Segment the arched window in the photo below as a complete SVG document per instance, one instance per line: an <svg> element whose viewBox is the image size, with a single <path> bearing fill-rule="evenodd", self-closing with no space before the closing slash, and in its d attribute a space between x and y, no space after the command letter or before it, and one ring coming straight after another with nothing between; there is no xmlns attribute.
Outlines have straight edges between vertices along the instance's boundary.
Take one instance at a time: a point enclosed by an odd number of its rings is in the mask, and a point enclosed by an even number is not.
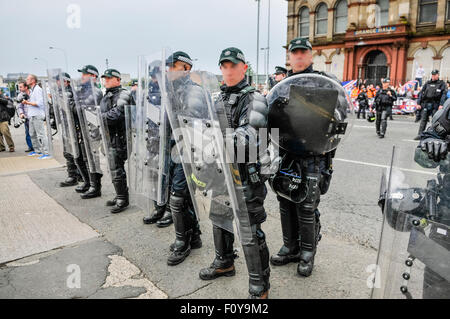
<svg viewBox="0 0 450 319"><path fill-rule="evenodd" d="M437 11L438 1L434 0L420 0L419 3L419 23L436 23L437 17Z"/></svg>
<svg viewBox="0 0 450 319"><path fill-rule="evenodd" d="M388 25L389 21L389 1L387 0L378 0L377 3L377 7L376 9L377 13L377 17L376 26L378 27Z"/></svg>
<svg viewBox="0 0 450 319"><path fill-rule="evenodd" d="M335 8L334 25L334 32L337 33L345 33L347 28L347 12L348 10L347 1L343 0L337 2L337 4Z"/></svg>
<svg viewBox="0 0 450 319"><path fill-rule="evenodd" d="M309 37L309 11L308 7L301 7L299 11L299 21L298 36L301 37Z"/></svg>
<svg viewBox="0 0 450 319"><path fill-rule="evenodd" d="M322 3L317 6L315 16L315 20L316 24L315 33L317 35L325 35L327 34L328 20L328 9L326 4Z"/></svg>

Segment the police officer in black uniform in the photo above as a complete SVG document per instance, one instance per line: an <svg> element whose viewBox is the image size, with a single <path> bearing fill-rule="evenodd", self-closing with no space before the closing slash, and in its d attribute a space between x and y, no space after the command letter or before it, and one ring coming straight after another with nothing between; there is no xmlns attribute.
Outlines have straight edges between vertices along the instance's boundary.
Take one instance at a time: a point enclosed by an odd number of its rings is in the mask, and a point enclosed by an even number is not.
<svg viewBox="0 0 450 319"><path fill-rule="evenodd" d="M191 249L196 249L202 247L202 242L200 236L200 229L192 201L183 167L181 161L174 161L171 157L170 168L170 191L169 204L175 230L176 236L175 242L170 247L171 253L168 258L167 264L172 266L183 262L190 253ZM198 85L193 82L188 75L193 65L193 61L188 54L182 51L177 51L168 57L166 61L169 77L171 73L179 77L174 79L172 75L172 85L179 100L185 108L191 109L190 103L204 100L203 96L203 92ZM183 96L183 92L190 92L194 91L186 88L188 86L199 87L197 96ZM171 144L176 148L174 139ZM206 105L206 100L205 103L200 103L202 107ZM175 154L172 150L171 154Z"/></svg>
<svg viewBox="0 0 450 319"><path fill-rule="evenodd" d="M129 197L126 174L124 166L127 156L126 126L124 109L125 105L135 105L135 102L130 92L121 86L121 76L120 72L114 69L107 69L102 76L106 90L105 94L100 103L100 107L103 121L105 122L108 128L110 136L111 153L113 154L113 162L115 166L111 167L112 182L116 192L116 197L105 204L108 206L112 206L111 213L119 213L126 209L129 205Z"/></svg>
<svg viewBox="0 0 450 319"><path fill-rule="evenodd" d="M80 173L74 159L73 155L63 151L63 155L66 160L66 168L68 175L66 179L62 182L60 182L59 187L65 187L74 186L83 181L82 175ZM72 89L70 85L70 75L67 73L62 73L64 84L64 89L68 94L68 98L71 99L71 104L73 107L74 103ZM57 75L57 80L62 80L58 77Z"/></svg>
<svg viewBox="0 0 450 319"><path fill-rule="evenodd" d="M332 173L332 159L335 154L335 150L319 155L299 155L288 152L280 148L280 155L283 159L280 167L286 167L291 163L296 167L301 167L302 178L308 183L308 194L302 202L297 203L281 196L277 196L280 206L280 215L283 237L283 245L277 254L271 256L271 264L277 266L285 265L291 262L298 262L297 273L302 276L310 276L313 270L315 256L318 242L321 238L320 231L320 214L318 207L320 200L320 196L327 192L331 181ZM288 79L294 75L313 73L328 77L340 83L334 75L314 70L312 62L312 47L309 41L303 38L296 38L291 41L289 47L289 61L292 68L288 73ZM273 181L276 174L269 179L273 189L275 189Z"/></svg>
<svg viewBox="0 0 450 319"><path fill-rule="evenodd" d="M392 113L393 102L397 100L397 96L394 90L389 87L391 81L387 78L382 80L382 87L377 93L374 100L374 107L376 111L376 132L379 138L384 138L386 132L387 126L387 119Z"/></svg>
<svg viewBox="0 0 450 319"><path fill-rule="evenodd" d="M442 107L447 97L447 87L444 81L439 79L439 71L434 69L431 73L432 76L430 80L426 82L419 94L417 102L418 108L421 108L420 121L418 135L415 139L420 141L420 135L425 129L429 120L429 117L434 115L438 109Z"/></svg>
<svg viewBox="0 0 450 319"><path fill-rule="evenodd" d="M154 201L154 209L150 216L145 216L143 219L144 224L152 224L156 223L157 227L164 228L170 226L173 222L172 211L171 213L170 205L166 204L162 205L158 205L156 201ZM157 74L161 72L158 66L150 68L149 73L151 79L148 84L148 99L151 104L161 106L161 92L157 78Z"/></svg>
<svg viewBox="0 0 450 319"><path fill-rule="evenodd" d="M450 282L445 273L448 269L448 265L450 246L450 235L448 229L450 225L450 161L448 155L450 140L450 100L446 100L442 108L436 112L432 119L431 126L421 134L421 139L413 160L424 168L434 170L438 167L437 179L428 180L423 187L403 188L399 187L395 190L397 194L404 195L389 199L395 203L388 205L383 204L388 199L383 191L380 200L380 206L384 209L389 206L389 211L384 212L389 225L398 231L412 231L415 227L415 234L411 234L409 240L408 248L408 257L405 262L408 268L413 267L416 259L421 261L420 267L423 271L423 282L422 287L412 286L412 290L421 289L423 299L450 299ZM402 285L399 290L409 299L413 297L408 288L408 282L415 273L411 271L411 275L405 271L401 279ZM425 233L424 228L430 225L426 235L419 236L416 234ZM409 217L398 217L405 214ZM394 262L398 264L398 257Z"/></svg>
<svg viewBox="0 0 450 319"><path fill-rule="evenodd" d="M367 97L366 89L364 84L361 84L360 87L360 92L358 95L356 101L357 99L359 107L358 111L357 116L358 120L360 117L361 111L363 119L366 119L366 110L369 106L368 95Z"/></svg>
<svg viewBox="0 0 450 319"><path fill-rule="evenodd" d="M86 149L84 145L83 137L79 126L78 113L74 112L76 122L77 132L79 139L81 148L80 157L75 161L80 172L83 177L84 182L81 186L76 188L76 192L83 193L79 196L83 199L88 199L101 196L101 179L103 175L99 173L90 173L87 167ZM90 106L99 105L103 95L102 91L96 87L92 88L90 80L92 78L95 83L97 81L99 74L98 69L92 65L87 65L77 71L82 73L82 84L79 92L77 92L77 97L82 100L85 105Z"/></svg>
<svg viewBox="0 0 450 319"><path fill-rule="evenodd" d="M222 51L219 62L225 84L221 88L219 101L224 103L229 125L233 130L233 138L235 145L235 149L242 146L247 150L256 145L257 141L252 141L252 136L257 136L259 128L265 128L267 124L268 107L265 98L252 87L248 83L244 77L248 67L243 53L239 48L231 47ZM270 286L269 281L270 272L269 259L269 252L261 225L267 218L263 204L267 193L263 178L260 174L255 163L238 163L243 188L253 236L252 243L243 247L249 274L249 290L250 298L267 298ZM211 280L221 276L231 276L235 275L233 242L234 244L234 234L224 229L213 225L213 233L216 256L210 267L202 269L199 274L201 280Z"/></svg>
<svg viewBox="0 0 450 319"><path fill-rule="evenodd" d="M138 81L135 79L134 78L131 82L131 94L135 102L137 100L136 93L137 95Z"/></svg>
<svg viewBox="0 0 450 319"><path fill-rule="evenodd" d="M283 80L287 76L287 72L288 72L286 68L280 66L276 66L275 69L274 77L272 78L271 76L270 81L270 89L272 89L275 85Z"/></svg>

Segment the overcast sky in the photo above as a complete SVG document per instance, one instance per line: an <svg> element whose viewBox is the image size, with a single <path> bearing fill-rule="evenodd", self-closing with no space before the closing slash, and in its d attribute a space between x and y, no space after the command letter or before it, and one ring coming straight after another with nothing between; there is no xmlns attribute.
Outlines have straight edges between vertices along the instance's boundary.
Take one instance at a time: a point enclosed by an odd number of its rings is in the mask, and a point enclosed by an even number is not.
<svg viewBox="0 0 450 319"><path fill-rule="evenodd" d="M256 70L256 32L257 2L253 0L148 0L144 1L130 0L88 0L72 1L29 0L13 1L0 0L0 23L3 39L0 51L0 75L22 72L40 75L46 74L46 60L50 68L66 68L63 52L56 50L49 50L49 46L64 48L68 55L69 72L73 77L76 73L76 69L86 64L94 64L102 73L105 69L105 59L108 58L110 67L115 68L124 73L130 73L134 78L137 74L137 55L156 53L164 46L177 50L184 50L194 59L199 59L195 63L195 69L207 70L219 74L217 62L222 49L231 46L239 47ZM285 50L281 47L286 44L287 12L287 0L271 0L270 65L270 73L278 65L285 65ZM268 0L261 0L260 31L260 47L267 47L267 18ZM259 73L264 73L264 51L260 51ZM79 21L75 11L66 12L74 5L80 9ZM36 62L35 57L42 59ZM77 29L77 20L80 24Z"/></svg>

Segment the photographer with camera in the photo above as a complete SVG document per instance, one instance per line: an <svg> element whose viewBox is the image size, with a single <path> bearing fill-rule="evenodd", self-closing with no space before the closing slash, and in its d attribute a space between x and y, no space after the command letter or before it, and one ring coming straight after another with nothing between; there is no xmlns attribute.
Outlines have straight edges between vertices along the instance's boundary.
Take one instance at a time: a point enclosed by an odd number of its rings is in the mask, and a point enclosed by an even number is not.
<svg viewBox="0 0 450 319"><path fill-rule="evenodd" d="M39 159L45 159L49 157L48 150L48 142L46 134L44 122L46 117L45 114L45 108L42 89L37 84L37 78L34 74L29 74L26 80L31 92L29 100L24 100L22 103L28 106L29 130L30 135L34 149L28 156L40 156Z"/></svg>
<svg viewBox="0 0 450 319"><path fill-rule="evenodd" d="M10 120L14 115L15 111L14 105L11 99L5 95L4 95L2 90L0 90L0 152L6 151L5 145L3 141L3 136L8 146L10 152L14 152L14 145L9 128Z"/></svg>
<svg viewBox="0 0 450 319"><path fill-rule="evenodd" d="M32 152L34 151L31 139L29 132L28 105L21 103L25 100L28 100L30 95L30 91L28 86L25 81L19 81L19 90L20 92L15 101L19 104L17 108L19 115L20 121L14 124L15 128L19 128L21 124L24 124L25 128L26 142L29 148L24 152Z"/></svg>

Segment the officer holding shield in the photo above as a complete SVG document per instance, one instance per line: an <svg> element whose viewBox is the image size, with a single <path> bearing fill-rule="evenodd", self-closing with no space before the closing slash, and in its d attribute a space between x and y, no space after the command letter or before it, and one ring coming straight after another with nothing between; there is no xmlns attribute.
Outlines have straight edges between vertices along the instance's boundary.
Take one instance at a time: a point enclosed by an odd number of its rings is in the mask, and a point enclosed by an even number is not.
<svg viewBox="0 0 450 319"><path fill-rule="evenodd" d="M280 155L281 159L280 170L269 179L270 185L276 193L280 206L280 213L283 238L283 245L277 254L271 256L271 264L278 266L285 265L291 262L298 262L297 273L302 276L310 276L313 270L317 244L321 237L318 205L320 201L320 196L326 193L330 185L332 174L332 159L335 154L335 149L339 140L336 135L345 133L345 127L340 124L346 117L348 104L342 87L335 76L314 70L312 63L312 47L309 41L303 38L296 38L289 43L289 61L292 68L288 73L288 77L269 92L267 99L270 108L269 129L280 128Z"/></svg>
<svg viewBox="0 0 450 319"><path fill-rule="evenodd" d="M75 162L74 156L70 153L64 150L63 155L66 160L67 171L68 175L66 179L58 185L61 187L66 187L73 186L77 185L79 181L84 181L81 175ZM68 94L67 97L71 99L71 103L73 103L73 93L71 92L70 81L70 75L67 73L62 73L64 89ZM61 88L61 79L59 73L56 78L59 88ZM54 102L55 104L56 96L55 98Z"/></svg>
<svg viewBox="0 0 450 319"><path fill-rule="evenodd" d="M80 125L86 125L86 122L81 123L78 119L77 121L77 126L79 137L80 145L82 148L82 152L80 152L80 157L76 159L77 166L83 178L84 182L81 186L76 188L76 191L83 194L80 195L82 199L88 199L101 196L101 182L102 174L98 172L101 169L92 170L92 162L90 166L87 157L92 157L97 155L91 154L93 145L86 145L91 143L92 136L85 136L82 134L89 134L87 128L80 128ZM76 97L80 108L92 108L91 112L95 112L95 106L99 104L103 96L103 94L99 88L92 86L91 81L95 82L96 84L99 73L96 67L92 65L86 65L77 71L82 73L80 86L77 88ZM79 111L84 112L81 109Z"/></svg>
<svg viewBox="0 0 450 319"><path fill-rule="evenodd" d="M102 129L102 133L104 136L104 146L107 154L112 181L116 194L115 198L106 202L106 206L111 206L111 213L119 213L126 209L129 205L129 197L126 174L124 165L128 155L127 148L125 114L124 105L135 105L135 102L130 92L121 86L121 76L120 72L114 69L107 69L102 76L106 90L105 94L100 103L101 119L103 124Z"/></svg>
<svg viewBox="0 0 450 319"><path fill-rule="evenodd" d="M200 236L201 232L197 217L194 209L182 163L171 158L170 165L170 190L169 205L174 225L176 238L174 243L170 247L171 253L167 261L167 265L176 265L184 261L186 257L190 254L191 249L198 249L203 245ZM166 59L166 65L168 68L168 78L171 80L174 91L185 108L191 108L189 104L193 102L201 101L203 96L202 92L199 88L198 93L195 98L191 96L187 97L181 92L190 92L189 86L199 87L188 77L193 64L192 60L188 54L182 51L175 52ZM172 150L172 155L176 154ZM171 142L174 146L175 141Z"/></svg>
<svg viewBox="0 0 450 319"><path fill-rule="evenodd" d="M266 128L268 110L265 98L252 87L248 83L245 78L245 74L248 68L243 52L239 48L231 47L222 51L219 62L224 81L217 104L224 104L224 109L228 126L231 132L227 139L235 149L245 149L246 155L250 147L255 147L258 143L258 132L260 128ZM249 290L250 298L267 298L270 287L269 279L270 275L269 258L269 252L261 225L265 221L267 216L263 205L267 192L263 178L260 173L259 160L255 163L247 162L242 163L234 159L240 175L246 208L244 213L249 221L249 229L251 241L242 245L249 274ZM213 223L213 233L216 257L210 266L201 270L198 276L204 280L210 280L223 276L235 276L233 241L235 235L224 228ZM213 213L214 207L210 209Z"/></svg>

